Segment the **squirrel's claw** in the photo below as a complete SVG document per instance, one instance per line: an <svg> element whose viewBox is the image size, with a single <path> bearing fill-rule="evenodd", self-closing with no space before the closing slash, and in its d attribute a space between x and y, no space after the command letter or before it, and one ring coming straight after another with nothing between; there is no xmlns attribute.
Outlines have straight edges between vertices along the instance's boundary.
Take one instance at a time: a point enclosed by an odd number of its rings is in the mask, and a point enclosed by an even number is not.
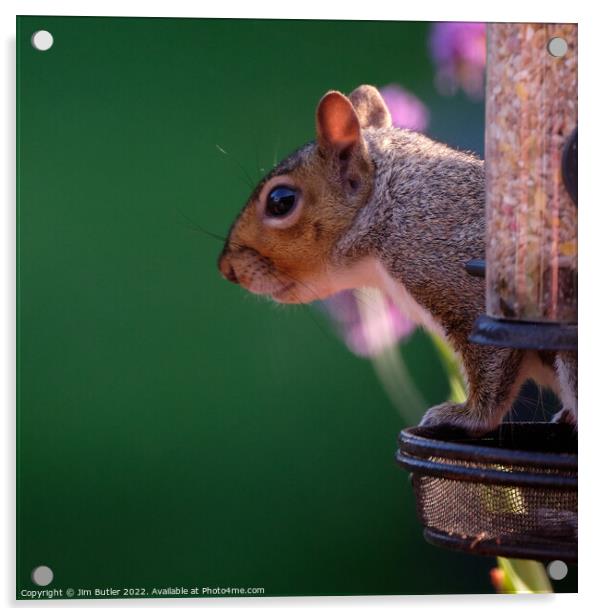
<svg viewBox="0 0 602 616"><path fill-rule="evenodd" d="M576 428L577 424L577 421L571 409L563 409L554 415L551 421L554 423L561 423L570 425Z"/></svg>

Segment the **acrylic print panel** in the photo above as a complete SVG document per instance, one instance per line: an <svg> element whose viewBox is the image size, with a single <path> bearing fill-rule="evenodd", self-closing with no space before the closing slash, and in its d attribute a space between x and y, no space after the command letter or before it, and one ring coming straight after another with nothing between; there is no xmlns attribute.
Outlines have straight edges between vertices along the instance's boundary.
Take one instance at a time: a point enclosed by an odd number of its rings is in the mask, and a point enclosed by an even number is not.
<svg viewBox="0 0 602 616"><path fill-rule="evenodd" d="M440 550L424 542L408 477L393 461L399 429L417 423L423 410L449 397L449 377L429 336L401 322L394 336L405 339L397 357L408 360L402 400L382 385L382 366L368 358L378 343L353 334L342 323L342 341L327 312L332 306L276 308L221 279L216 266L224 235L259 179L281 158L315 136L315 103L331 88L347 93L364 82L380 87L396 121L439 140L483 154L482 56L456 73L445 35L483 45L482 25L470 26L436 38L436 28L430 23L139 18L18 17L18 488L17 533L17 596L20 599L275 595L491 593L490 569L496 560Z"/></svg>

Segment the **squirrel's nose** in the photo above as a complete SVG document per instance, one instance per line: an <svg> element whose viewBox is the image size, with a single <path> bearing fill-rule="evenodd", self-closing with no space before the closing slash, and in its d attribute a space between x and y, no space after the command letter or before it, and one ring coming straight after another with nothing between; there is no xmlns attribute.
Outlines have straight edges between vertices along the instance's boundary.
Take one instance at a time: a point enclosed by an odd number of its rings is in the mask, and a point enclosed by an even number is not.
<svg viewBox="0 0 602 616"><path fill-rule="evenodd" d="M239 282L234 269L227 254L222 254L219 260L218 266L220 271L224 278L238 285Z"/></svg>

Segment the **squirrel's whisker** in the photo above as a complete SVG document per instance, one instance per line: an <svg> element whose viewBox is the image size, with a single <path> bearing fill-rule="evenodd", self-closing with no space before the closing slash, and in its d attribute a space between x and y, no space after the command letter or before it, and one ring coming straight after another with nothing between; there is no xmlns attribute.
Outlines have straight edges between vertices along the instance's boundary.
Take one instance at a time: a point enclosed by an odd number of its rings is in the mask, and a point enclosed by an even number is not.
<svg viewBox="0 0 602 616"><path fill-rule="evenodd" d="M179 214L189 222L188 228L196 230L201 232L211 238L222 242L227 241L225 237L206 229L197 223L193 221L190 217L185 214L178 208L176 208Z"/></svg>
<svg viewBox="0 0 602 616"><path fill-rule="evenodd" d="M227 159L235 164L238 168L244 175L245 182L249 187L249 188L253 189L256 183L242 164L228 152L222 147L218 144L215 144L218 151L229 158Z"/></svg>

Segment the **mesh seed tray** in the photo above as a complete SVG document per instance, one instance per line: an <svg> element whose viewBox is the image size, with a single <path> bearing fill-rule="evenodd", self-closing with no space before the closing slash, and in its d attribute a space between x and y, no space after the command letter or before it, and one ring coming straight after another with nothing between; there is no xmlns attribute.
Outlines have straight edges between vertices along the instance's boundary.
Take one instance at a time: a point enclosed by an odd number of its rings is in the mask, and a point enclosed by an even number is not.
<svg viewBox="0 0 602 616"><path fill-rule="evenodd" d="M546 561L554 559L577 562L577 435L574 429L564 424L542 423L505 423L494 432L478 438L468 437L464 432L446 427L433 428L417 427L401 431L396 459L398 463L411 472L419 519L423 525L426 540L436 545L488 556L502 556Z"/></svg>

